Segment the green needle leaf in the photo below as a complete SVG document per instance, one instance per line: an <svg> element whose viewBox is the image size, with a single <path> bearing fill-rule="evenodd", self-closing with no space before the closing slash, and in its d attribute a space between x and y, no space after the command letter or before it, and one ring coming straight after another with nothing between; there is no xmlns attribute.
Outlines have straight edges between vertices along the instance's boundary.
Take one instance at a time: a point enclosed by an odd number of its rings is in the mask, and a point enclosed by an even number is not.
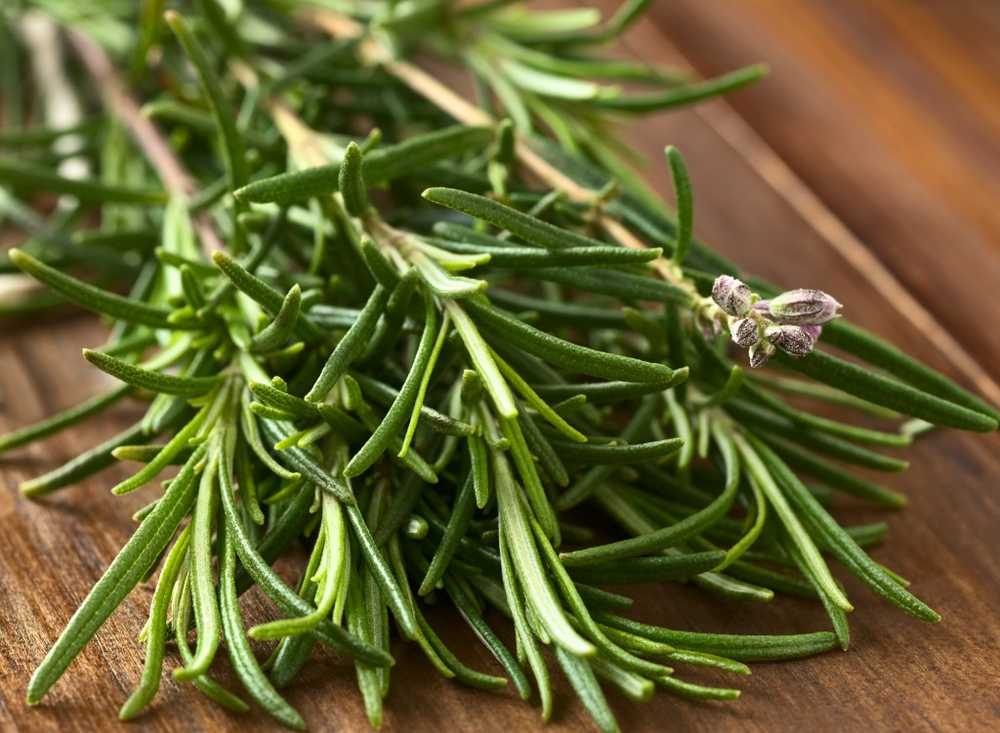
<svg viewBox="0 0 1000 733"><path fill-rule="evenodd" d="M474 503L474 478L471 471L458 494L448 524L428 567L418 591L419 595L424 596L431 592L443 578L449 563L459 546L459 542L466 532L473 513Z"/></svg>
<svg viewBox="0 0 1000 733"><path fill-rule="evenodd" d="M566 651L561 646L556 646L555 651L557 660L583 704L601 731L605 733L616 733L619 729L615 718L587 660Z"/></svg>
<svg viewBox="0 0 1000 733"><path fill-rule="evenodd" d="M951 402L820 351L814 351L805 358L795 359L778 354L778 359L781 364L817 380L869 401L935 424L980 432L991 432L997 430L998 421L987 415Z"/></svg>
<svg viewBox="0 0 1000 733"><path fill-rule="evenodd" d="M586 436L567 422L564 418L553 410L532 388L523 377L492 350L491 354L500 370L510 383L538 413L544 419L563 435L576 442L586 442Z"/></svg>
<svg viewBox="0 0 1000 733"><path fill-rule="evenodd" d="M415 357L405 380L395 400L376 429L365 443L353 456L343 472L346 477L358 476L370 467L389 446L391 439L397 436L410 415L430 362L437 340L437 309L432 299L428 295L425 299L425 323Z"/></svg>
<svg viewBox="0 0 1000 733"><path fill-rule="evenodd" d="M220 592L219 603L222 621L227 641L227 648L234 670L251 698L283 725L298 730L305 730L305 722L301 717L274 688L259 666L245 633L238 601L236 582L236 555L233 540L228 531L223 527L222 555L220 569ZM220 478L222 491L232 491L227 478ZM223 467L219 470L224 473L228 470Z"/></svg>
<svg viewBox="0 0 1000 733"><path fill-rule="evenodd" d="M621 355L601 352L569 342L535 328L485 303L471 298L465 305L473 317L500 341L514 345L569 371L614 379L622 379L639 382L651 382L667 385L679 377L675 371L665 365L652 363Z"/></svg>
<svg viewBox="0 0 1000 733"><path fill-rule="evenodd" d="M707 551L673 556L644 557L608 562L601 562L585 567L577 568L570 573L575 580L586 582L606 584L655 582L686 579L713 569L721 563L725 557L725 553L721 551Z"/></svg>
<svg viewBox="0 0 1000 733"><path fill-rule="evenodd" d="M125 186L110 185L92 180L64 177L45 168L38 167L23 160L9 160L0 158L0 182L13 188L28 191L41 191L51 194L65 194L70 195L85 203L94 204L115 204L164 205L168 199L167 193L161 190L133 188Z"/></svg>
<svg viewBox="0 0 1000 733"><path fill-rule="evenodd" d="M435 245L450 252L471 255L482 254L489 255L489 259L482 264L497 267L523 268L532 267L581 267L586 266L640 264L657 259L662 253L662 248L650 248L638 250L614 246L570 247L553 251L523 247L510 247L500 248L442 240L434 240Z"/></svg>
<svg viewBox="0 0 1000 733"><path fill-rule="evenodd" d="M287 464L309 481L314 483L322 489L328 491L345 504L350 505L357 502L350 487L341 477L330 472L314 461L305 450L295 447L290 447L277 452L278 459ZM294 431L286 424L269 420L262 420L260 424L261 428L268 440L277 443L293 435Z"/></svg>
<svg viewBox="0 0 1000 733"><path fill-rule="evenodd" d="M838 319L824 326L823 340L827 343L842 349L893 375L919 389L993 418L1000 421L1000 410L960 387L945 376L910 357L895 347L870 333L842 319Z"/></svg>
<svg viewBox="0 0 1000 733"><path fill-rule="evenodd" d="M285 300L281 293L257 277L225 252L217 251L212 254L213 261L232 283L241 291L260 304L270 313L276 315L280 312ZM325 337L322 331L307 318L300 309L294 331L305 340L313 343L325 341Z"/></svg>
<svg viewBox="0 0 1000 733"><path fill-rule="evenodd" d="M501 528L505 535L511 558L530 606L534 610L559 649L564 649L570 655L588 656L597 652L592 644L579 635L568 622L545 575L532 532L524 511L507 459L502 454L495 452L493 457L494 481L500 515Z"/></svg>
<svg viewBox="0 0 1000 733"><path fill-rule="evenodd" d="M839 560L877 592L908 613L925 621L936 622L940 620L940 615L907 590L883 568L872 560L849 534L832 518L782 460L764 444L751 438L755 448L788 495L789 499L802 514L804 518Z"/></svg>
<svg viewBox="0 0 1000 733"><path fill-rule="evenodd" d="M768 73L768 66L761 64L756 64L707 80L676 87L663 92L656 92L645 94L614 96L601 96L590 103L604 109L627 113L644 113L687 105L734 91L758 80Z"/></svg>
<svg viewBox="0 0 1000 733"><path fill-rule="evenodd" d="M356 143L350 142L345 151L339 174L339 188L344 201L345 208L350 215L358 217L364 216L369 208L367 193L362 169L363 163L363 156L360 149Z"/></svg>
<svg viewBox="0 0 1000 733"><path fill-rule="evenodd" d="M377 148L365 154L362 166L364 181L370 186L388 182L409 174L420 171L446 157L457 157L469 152L478 151L489 145L493 136L493 129L486 127L453 126L422 135L414 136L398 144ZM340 164L332 164L279 175L253 182L235 191L235 197L241 201L260 203L274 203L285 205L333 193L339 190Z"/></svg>
<svg viewBox="0 0 1000 733"><path fill-rule="evenodd" d="M195 495L195 464L200 461L202 452L198 450L173 481L154 509L141 524L74 614L63 632L34 673L28 686L27 704L36 705L62 675L71 662L136 585L144 578L167 545L183 518L187 515Z"/></svg>
<svg viewBox="0 0 1000 733"><path fill-rule="evenodd" d="M265 353L276 350L286 343L292 334L299 315L301 303L301 289L297 283L287 293L278 312L271 323L253 337L250 347L252 353Z"/></svg>
<svg viewBox="0 0 1000 733"><path fill-rule="evenodd" d="M693 199L691 183L684 160L679 151L674 146L668 146L664 152L672 175L676 198L677 220L677 228L676 241L672 259L678 265L683 264L691 240L693 228Z"/></svg>
<svg viewBox="0 0 1000 733"><path fill-rule="evenodd" d="M201 429L208 412L208 407L201 409L198 415L193 418L137 473L113 487L111 493L118 495L125 494L142 487L151 481L173 462L175 457L190 446L190 442Z"/></svg>
<svg viewBox="0 0 1000 733"><path fill-rule="evenodd" d="M146 643L146 657L140 683L136 690L130 696L119 712L119 720L130 720L151 702L159 688L162 675L162 665L165 654L167 625L167 614L172 593L183 564L187 558L190 535L190 525L182 531L169 552L165 561L151 601Z"/></svg>
<svg viewBox="0 0 1000 733"><path fill-rule="evenodd" d="M227 533L231 533L236 552L243 567L269 598L273 601L287 614L293 616L307 616L315 611L315 607L300 597L275 573L247 535L240 522L234 498L230 492L220 492ZM323 621L310 633L326 644L348 652L357 658L376 666L391 666L394 662L391 656L356 637L339 626L328 621Z"/></svg>
<svg viewBox="0 0 1000 733"><path fill-rule="evenodd" d="M360 356L375 328L375 324L385 309L390 293L380 285L376 285L356 321L337 344L312 387L305 397L307 401L317 403L322 401L355 360Z"/></svg>
<svg viewBox="0 0 1000 733"><path fill-rule="evenodd" d="M202 676L210 667L221 640L221 620L212 571L213 548L212 541L212 531L217 511L218 468L221 458L219 446L208 445L206 457L207 463L199 483L192 524L192 531L189 574L198 635L194 658L183 667L173 671L175 679L189 681Z"/></svg>
<svg viewBox="0 0 1000 733"><path fill-rule="evenodd" d="M734 434L733 438L749 474L767 498L768 502L774 509L819 585L837 606L846 612L854 609L836 582L810 536L783 494L765 464L751 445L742 435Z"/></svg>
<svg viewBox="0 0 1000 733"><path fill-rule="evenodd" d="M620 465L634 464L661 460L678 452L685 445L685 441L679 438L670 438L657 441L636 444L602 445L590 443L584 445L562 441L551 441L562 458L569 462L590 465L603 465L607 464Z"/></svg>
<svg viewBox="0 0 1000 733"><path fill-rule="evenodd" d="M836 636L828 631L803 634L773 635L752 635L705 633L701 632L677 631L642 623L610 614L598 614L597 618L602 624L680 648L718 655L741 661L772 661L805 657L831 650L837 646Z"/></svg>
<svg viewBox="0 0 1000 733"><path fill-rule="evenodd" d="M676 523L649 533L616 542L561 554L560 559L566 567L577 567L653 553L678 544L701 533L707 527L727 514L737 494L741 475L738 455L728 435L716 428L719 447L726 466L725 486L719 496L703 509Z"/></svg>
<svg viewBox="0 0 1000 733"><path fill-rule="evenodd" d="M127 384L94 397L62 412L33 424L0 436L0 453L16 448L47 437L78 423L91 416L100 413L132 392L132 388Z"/></svg>
<svg viewBox="0 0 1000 733"><path fill-rule="evenodd" d="M213 65L205 50L188 27L186 21L176 11L168 10L163 16L173 31L196 71L205 96L213 112L222 139L229 182L230 190L236 190L246 183L248 174L245 151L242 138L236 126L236 121Z"/></svg>
<svg viewBox="0 0 1000 733"><path fill-rule="evenodd" d="M463 307L452 301L445 301L445 308L462 340L470 359L490 396L499 415L505 418L512 418L518 415L516 403L508 385L492 356L492 351L482 337L479 330L465 311Z"/></svg>
<svg viewBox="0 0 1000 733"><path fill-rule="evenodd" d="M179 327L169 321L170 312L165 309L105 291L64 274L18 249L12 249L7 253L12 262L23 271L40 281L81 307L125 321L157 328L174 329Z"/></svg>
<svg viewBox="0 0 1000 733"><path fill-rule="evenodd" d="M206 394L216 387L221 381L221 376L205 377L189 377L170 375L136 366L99 351L84 349L82 354L86 360L103 371L135 387L159 393L191 398Z"/></svg>
<svg viewBox="0 0 1000 733"><path fill-rule="evenodd" d="M461 212L494 225L503 230L507 230L526 241L547 249L606 247L605 243L553 225L488 198L456 189L448 188L429 188L423 192L423 197L429 201Z"/></svg>

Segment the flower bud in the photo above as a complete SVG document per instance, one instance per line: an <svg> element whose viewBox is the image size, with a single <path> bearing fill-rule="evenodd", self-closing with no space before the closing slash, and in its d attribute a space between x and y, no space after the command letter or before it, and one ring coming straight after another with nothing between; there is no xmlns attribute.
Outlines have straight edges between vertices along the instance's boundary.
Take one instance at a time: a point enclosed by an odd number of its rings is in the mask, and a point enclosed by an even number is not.
<svg viewBox="0 0 1000 733"><path fill-rule="evenodd" d="M792 325L777 325L768 327L765 331L765 338L782 351L794 357L803 357L810 353L813 349L815 342L810 333L798 326Z"/></svg>
<svg viewBox="0 0 1000 733"><path fill-rule="evenodd" d="M714 282L712 290L712 299L721 309L729 315L739 317L744 316L750 309L752 302L752 293L749 287L738 279L725 275L720 275Z"/></svg>
<svg viewBox="0 0 1000 733"><path fill-rule="evenodd" d="M797 289L782 293L769 301L768 306L768 311L771 317L782 324L797 325L820 325L828 322L837 316L841 304L825 292L814 289Z"/></svg>
<svg viewBox="0 0 1000 733"><path fill-rule="evenodd" d="M759 340L759 336L757 322L751 318L742 318L730 320L730 330L732 341L742 348L746 349L752 346Z"/></svg>
<svg viewBox="0 0 1000 733"><path fill-rule="evenodd" d="M759 368L764 366L767 362L769 358L775 351L775 346L764 340L760 340L749 348L749 363L751 368Z"/></svg>

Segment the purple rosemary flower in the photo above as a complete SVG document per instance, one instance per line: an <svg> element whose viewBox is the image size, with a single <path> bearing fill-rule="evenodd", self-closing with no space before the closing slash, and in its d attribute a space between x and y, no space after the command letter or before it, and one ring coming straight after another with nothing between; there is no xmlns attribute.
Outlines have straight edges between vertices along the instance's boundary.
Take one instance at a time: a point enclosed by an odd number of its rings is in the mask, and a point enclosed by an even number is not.
<svg viewBox="0 0 1000 733"><path fill-rule="evenodd" d="M786 291L771 299L759 299L746 284L731 276L721 275L713 282L712 299L718 309L729 315L727 325L732 341L742 348L749 350L750 367L762 367L777 350L797 358L803 357L812 352L825 324L837 317L842 305L826 292L814 289L797 289Z"/></svg>
<svg viewBox="0 0 1000 733"><path fill-rule="evenodd" d="M841 304L831 296L821 290L813 289L795 289L783 293L767 301L767 312L777 323L792 325L821 325L837 317Z"/></svg>
<svg viewBox="0 0 1000 733"><path fill-rule="evenodd" d="M749 348L749 363L751 368L759 368L764 366L770 357L775 351L775 346L769 342L764 340L760 340Z"/></svg>
<svg viewBox="0 0 1000 733"><path fill-rule="evenodd" d="M748 348L754 345L759 339L759 332L757 321L752 318L741 318L730 322L730 330L732 341L742 348Z"/></svg>
<svg viewBox="0 0 1000 733"><path fill-rule="evenodd" d="M774 325L765 329L765 338L777 348L793 357L803 357L811 353L815 345L815 341L811 334L799 326L791 325Z"/></svg>
<svg viewBox="0 0 1000 733"><path fill-rule="evenodd" d="M746 315L752 304L752 293L749 287L741 281L728 275L720 275L714 282L712 290L712 299L728 315L739 317Z"/></svg>

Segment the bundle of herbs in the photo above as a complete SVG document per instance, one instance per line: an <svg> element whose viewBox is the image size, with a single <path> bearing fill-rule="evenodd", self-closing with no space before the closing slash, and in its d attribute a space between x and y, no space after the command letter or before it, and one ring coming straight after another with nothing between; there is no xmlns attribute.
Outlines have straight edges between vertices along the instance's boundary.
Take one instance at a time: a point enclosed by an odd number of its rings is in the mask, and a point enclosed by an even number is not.
<svg viewBox="0 0 1000 733"><path fill-rule="evenodd" d="M20 488L30 498L64 489L118 461L142 465L111 492L148 491L134 534L79 608L30 681L27 700L37 704L130 591L159 571L145 628L146 666L120 717L141 714L157 693L169 642L181 658L172 675L234 712L253 702L289 728L306 723L281 695L320 644L352 659L369 719L377 728L389 687L392 637L416 644L440 675L489 691L510 685L550 717L552 673L561 670L600 729L618 729L602 690L609 685L640 701L656 690L699 699L735 699L739 691L690 683L673 666L702 665L741 675L749 662L794 658L848 646L851 603L829 567L831 560L908 614L932 623L940 617L864 549L881 541L885 523L842 527L826 507L841 492L890 510L905 498L851 470L902 471L907 462L878 449L903 447L933 425L985 432L998 428L995 408L840 316L841 303L817 289L783 290L748 276L693 237L692 192L681 154L666 148L677 200L664 207L630 170L627 147L611 134L615 118L697 102L759 78L758 66L702 82L680 71L602 57L595 49L623 32L648 3L631 1L605 22L592 10L533 11L506 0L315 3L204 0L164 14L164 2L114 3L98 12L50 0L6 8L0 215L29 236L0 263L10 285L0 296L7 315L74 304L108 318L110 338L83 356L122 384L55 416L0 437L0 452L46 438L130 398L146 405L138 423ZM764 602L781 593L815 599L827 610L832 631L771 636L695 633L641 623L626 615L632 600L603 586L687 580L721 599ZM428 601L451 605L498 661L504 677L470 669L440 639L423 611ZM408 58L432 53L470 74L479 94L474 105ZM789 401L802 396L896 422L882 431L820 416ZM279 618L247 629L238 598L254 586L270 599ZM211 677L213 663L223 647L243 689L228 690ZM302 556L300 580L291 586L271 568L277 559ZM513 651L493 629L505 616L513 624ZM267 661L257 659L250 640L273 642ZM21 127L31 108L47 111L42 124ZM50 215L40 216L37 194L49 194ZM816 347L824 343L854 357L850 362ZM18 269L49 289L26 288ZM38 83L22 86L29 66Z"/></svg>

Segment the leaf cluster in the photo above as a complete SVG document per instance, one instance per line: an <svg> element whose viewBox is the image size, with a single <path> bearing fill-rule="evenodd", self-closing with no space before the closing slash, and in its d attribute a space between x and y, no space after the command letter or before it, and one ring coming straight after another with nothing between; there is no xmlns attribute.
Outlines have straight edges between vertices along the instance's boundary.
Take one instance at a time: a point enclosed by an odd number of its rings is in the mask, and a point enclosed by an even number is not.
<svg viewBox="0 0 1000 733"><path fill-rule="evenodd" d="M202 0L197 15L142 13L128 51L114 50L147 114L166 131L170 151L195 182L194 191L167 190L147 146L131 142L113 108L67 129L5 128L0 145L19 154L0 159L1 212L28 234L2 267L23 272L66 301L108 318L109 340L83 356L122 385L0 439L0 453L49 437L130 398L143 401L144 416L112 439L20 487L30 497L65 489L119 461L143 464L111 491L149 494L135 532L70 621L28 684L28 702L39 702L124 598L159 569L145 630L146 668L120 716L134 718L155 698L171 638L181 659L173 675L233 712L249 709L245 697L288 728L306 725L283 695L320 644L352 658L369 721L378 728L389 689L392 635L416 644L440 675L487 691L510 684L548 720L553 708L552 671L561 670L600 730L618 729L604 692L609 686L640 702L658 689L694 699L732 699L739 692L683 681L686 664L746 675L748 662L796 658L848 645L851 603L833 570L842 568L910 615L933 622L939 615L867 552L887 531L884 523L844 527L833 516L842 494L891 510L906 498L853 470L902 471L908 463L896 453L930 424L987 432L997 429L998 411L948 379L843 319L826 325L822 339L857 362L817 351L801 359L776 358L763 376L744 372L723 334L703 330L713 279L739 270L694 236L692 187L679 152L665 152L677 193L673 212L636 186L606 134L611 114L650 112L732 89L760 74L756 68L702 83L644 64L607 61L593 49L626 29L648 3L631 1L604 24L591 10L538 12L507 2L364 3L358 18L369 36L320 44L303 34L296 4L245 3L240 11ZM721 599L766 602L781 594L812 598L826 609L832 630L771 636L695 633L642 623L624 615L633 599L606 586L688 581ZM435 48L467 66L481 85L483 110L511 122L458 126L388 71L371 44L386 53ZM451 606L502 666L503 678L469 668L439 637L423 611L431 600ZM537 187L518 153L527 147L595 196L590 201ZM60 174L53 143L75 135L98 180ZM256 586L274 603L280 617L248 629L238 599ZM271 566L301 546L307 553L296 583L288 584ZM210 675L223 648L242 689L233 693ZM94 36L132 20L129 7L96 16ZM62 201L48 220L34 213L39 192ZM608 233L607 220L646 245L632 249ZM16 312L52 304L35 296L4 306ZM256 659L249 640L274 642L269 660ZM513 650L494 629L501 617L514 626ZM69 5L45 3L61 23L73 16ZM830 419L829 403L865 418ZM764 298L777 289L743 275ZM645 85L640 94L607 83Z"/></svg>

